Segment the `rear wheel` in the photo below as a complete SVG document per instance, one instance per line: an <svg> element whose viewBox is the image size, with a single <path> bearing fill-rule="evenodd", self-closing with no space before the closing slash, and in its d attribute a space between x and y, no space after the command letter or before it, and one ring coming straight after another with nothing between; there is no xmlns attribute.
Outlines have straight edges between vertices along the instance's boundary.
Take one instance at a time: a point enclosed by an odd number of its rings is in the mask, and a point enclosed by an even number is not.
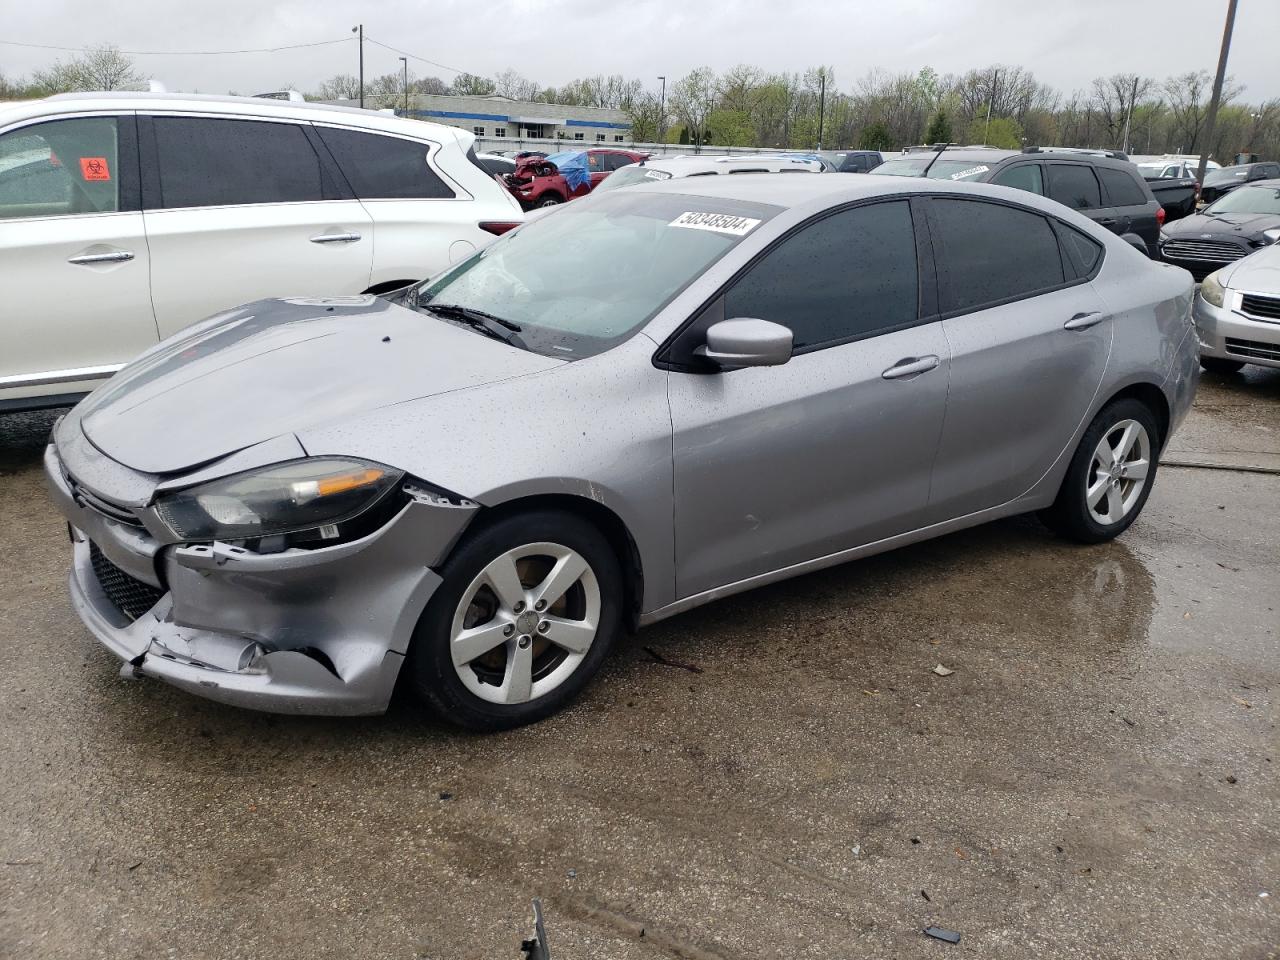
<svg viewBox="0 0 1280 960"><path fill-rule="evenodd" d="M564 201L557 195L552 194L544 196L534 205L539 208L549 207L561 204Z"/></svg>
<svg viewBox="0 0 1280 960"><path fill-rule="evenodd" d="M1149 496L1156 472L1159 437L1156 421L1148 407L1137 399L1124 399L1112 403L1100 412L1086 431L1071 462L1055 503L1041 514L1043 522L1060 535L1085 543L1100 543L1116 537L1136 519Z"/></svg>
<svg viewBox="0 0 1280 960"><path fill-rule="evenodd" d="M1200 365L1206 370L1213 373L1223 375L1230 375L1238 372L1245 366L1245 362L1223 358L1201 356Z"/></svg>
<svg viewBox="0 0 1280 960"><path fill-rule="evenodd" d="M604 535L574 514L539 511L499 519L458 548L440 571L443 579L417 626L406 669L414 691L444 718L463 727L485 731L505 729L540 720L569 703L597 671L620 630L623 591L619 562Z"/></svg>

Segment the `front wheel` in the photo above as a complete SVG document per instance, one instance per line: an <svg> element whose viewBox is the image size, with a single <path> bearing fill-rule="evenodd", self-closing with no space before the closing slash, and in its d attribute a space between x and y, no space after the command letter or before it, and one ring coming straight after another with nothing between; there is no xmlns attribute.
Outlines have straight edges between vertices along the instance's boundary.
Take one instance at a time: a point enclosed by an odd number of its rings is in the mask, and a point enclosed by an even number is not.
<svg viewBox="0 0 1280 960"><path fill-rule="evenodd" d="M443 718L460 726L481 731L506 729L541 720L570 702L598 670L620 630L623 593L619 563L607 539L593 526L571 513L540 511L503 517L466 540L441 568L442 581L416 628L406 668L412 689Z"/></svg>
<svg viewBox="0 0 1280 960"><path fill-rule="evenodd" d="M563 202L557 195L548 195L538 201L535 205L538 208L544 208L559 205Z"/></svg>
<svg viewBox="0 0 1280 960"><path fill-rule="evenodd" d="M1237 373L1245 366L1244 362L1223 358L1201 356L1200 365L1209 372L1221 375L1229 375Z"/></svg>
<svg viewBox="0 0 1280 960"><path fill-rule="evenodd" d="M1065 537L1085 543L1100 543L1117 537L1138 517L1149 495L1156 474L1159 434L1155 419L1148 407L1137 399L1123 399L1110 404L1099 413L1086 431L1074 455L1054 504L1041 513L1042 520L1054 531Z"/></svg>

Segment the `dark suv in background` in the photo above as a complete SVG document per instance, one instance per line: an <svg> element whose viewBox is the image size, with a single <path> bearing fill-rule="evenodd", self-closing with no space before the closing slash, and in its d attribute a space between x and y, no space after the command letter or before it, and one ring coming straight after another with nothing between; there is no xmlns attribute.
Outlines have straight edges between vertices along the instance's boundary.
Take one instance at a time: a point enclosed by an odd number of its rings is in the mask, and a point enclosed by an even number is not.
<svg viewBox="0 0 1280 960"><path fill-rule="evenodd" d="M912 176L955 181L986 182L1024 190L1054 199L1076 210L1154 258L1158 253L1159 232L1166 214L1133 163L1124 160L1082 152L1032 149L1020 151L979 148L945 148L926 152L916 152L886 161L873 172L878 175Z"/></svg>
<svg viewBox="0 0 1280 960"><path fill-rule="evenodd" d="M1280 178L1280 163L1270 162L1257 162L1224 167L1206 174L1201 193L1201 200L1206 204L1212 203L1246 183L1262 180Z"/></svg>
<svg viewBox="0 0 1280 960"><path fill-rule="evenodd" d="M882 154L878 151L868 150L842 150L838 151L822 150L818 155L832 168L832 172L844 172L863 173L868 172L878 167L884 162Z"/></svg>

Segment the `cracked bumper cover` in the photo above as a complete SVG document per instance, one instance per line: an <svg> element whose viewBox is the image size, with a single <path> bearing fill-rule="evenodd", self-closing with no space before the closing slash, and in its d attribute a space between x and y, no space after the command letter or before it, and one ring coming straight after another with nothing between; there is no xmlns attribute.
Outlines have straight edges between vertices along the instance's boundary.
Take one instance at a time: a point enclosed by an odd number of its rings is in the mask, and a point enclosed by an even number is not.
<svg viewBox="0 0 1280 960"><path fill-rule="evenodd" d="M431 567L442 561L478 507L415 497L390 521L368 537L330 547L260 555L226 543L160 546L138 531L77 502L63 477L54 446L46 454L46 474L54 500L71 525L73 546L70 592L74 609L94 636L127 664L122 672L159 679L202 697L237 706L283 713L339 715L373 714L385 711L418 618L441 580ZM119 569L166 592L151 609L131 622L108 598L91 566L90 541Z"/></svg>

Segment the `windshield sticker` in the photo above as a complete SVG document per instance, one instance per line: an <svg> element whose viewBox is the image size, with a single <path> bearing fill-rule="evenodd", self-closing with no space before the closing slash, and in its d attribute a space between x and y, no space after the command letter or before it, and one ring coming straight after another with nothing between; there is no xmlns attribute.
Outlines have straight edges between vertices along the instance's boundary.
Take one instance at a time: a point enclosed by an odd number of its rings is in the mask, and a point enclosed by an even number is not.
<svg viewBox="0 0 1280 960"><path fill-rule="evenodd" d="M106 157L83 157L79 160L82 177L85 181L109 181L111 177Z"/></svg>
<svg viewBox="0 0 1280 960"><path fill-rule="evenodd" d="M988 171L991 167L984 165L978 165L958 172L951 175L949 179L953 181L960 180L980 174Z"/></svg>
<svg viewBox="0 0 1280 960"><path fill-rule="evenodd" d="M761 219L756 219L725 214L690 211L683 213L669 224L669 226L710 231L736 236L744 236L761 223Z"/></svg>

